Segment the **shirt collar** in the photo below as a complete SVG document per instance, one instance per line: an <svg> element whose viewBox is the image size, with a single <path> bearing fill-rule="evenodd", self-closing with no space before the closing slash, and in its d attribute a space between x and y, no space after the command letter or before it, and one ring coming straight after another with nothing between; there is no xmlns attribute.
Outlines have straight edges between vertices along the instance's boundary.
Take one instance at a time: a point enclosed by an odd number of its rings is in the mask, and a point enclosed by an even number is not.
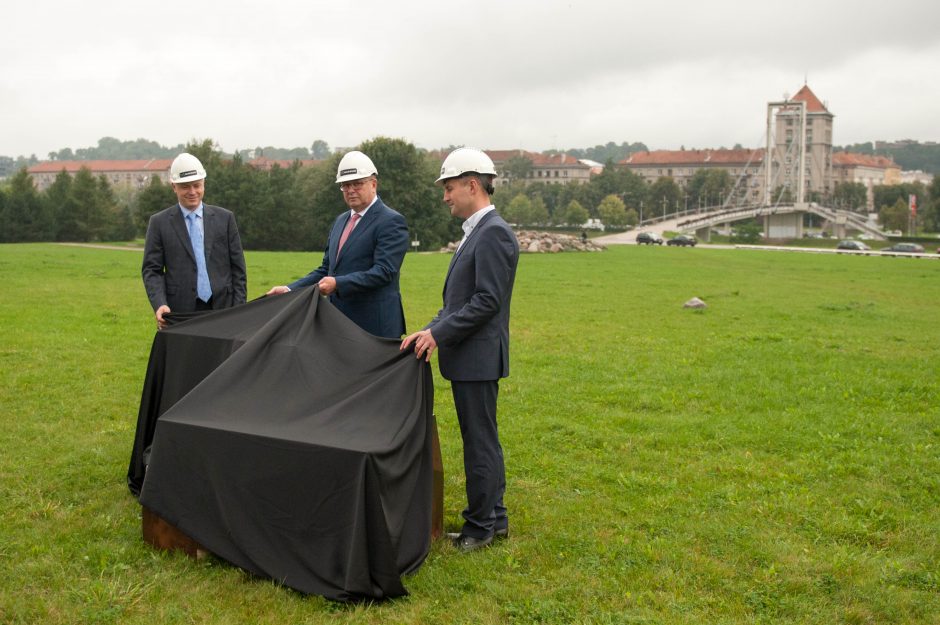
<svg viewBox="0 0 940 625"><path fill-rule="evenodd" d="M192 210L187 209L178 204L178 205L185 220L189 214L194 213L201 219L203 218L203 211L204 205L201 201L200 204L196 209Z"/></svg>
<svg viewBox="0 0 940 625"><path fill-rule="evenodd" d="M463 232L468 236L478 224L485 214L495 210L495 206L491 204L479 210L465 220L462 225Z"/></svg>
<svg viewBox="0 0 940 625"><path fill-rule="evenodd" d="M359 214L360 218L364 217L367 212L378 200L378 195L376 195L368 206L360 212L356 213L356 211L350 210L350 218L354 214Z"/></svg>

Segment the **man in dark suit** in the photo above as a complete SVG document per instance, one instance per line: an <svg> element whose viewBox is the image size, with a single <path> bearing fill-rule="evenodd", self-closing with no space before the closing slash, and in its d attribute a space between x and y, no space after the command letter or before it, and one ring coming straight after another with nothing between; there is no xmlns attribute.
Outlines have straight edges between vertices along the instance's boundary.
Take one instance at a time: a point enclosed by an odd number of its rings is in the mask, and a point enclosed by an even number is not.
<svg viewBox="0 0 940 625"><path fill-rule="evenodd" d="M247 272L241 243L234 215L225 208L203 204L206 173L200 161L193 155L182 153L173 161L170 172L171 183L179 203L151 216L147 229L142 269L142 278L160 330L165 326L164 315L171 312L187 312L228 308L246 302Z"/></svg>
<svg viewBox="0 0 940 625"><path fill-rule="evenodd" d="M450 381L463 442L467 501L461 533L449 535L458 549L465 552L487 546L497 537L508 537L508 516L503 501L505 486L505 465L496 422L498 381L509 374L509 326L510 304L520 248L514 232L496 212L490 201L496 172L492 162L483 151L470 148L458 148L445 159L437 182L443 184L444 198L454 216L463 219L464 235L450 263L443 290L443 307L424 329L405 338L400 345L405 350L413 343L417 357L429 360L433 351L439 347L439 365L442 376Z"/></svg>
<svg viewBox="0 0 940 625"><path fill-rule="evenodd" d="M369 157L362 152L353 151L346 154L339 163L336 181L350 210L339 215L333 224L321 265L305 276L285 286L275 286L266 293L272 295L317 284L322 294L329 296L331 303L363 329L376 336L399 339L406 329L399 285L399 274L408 246L408 231L405 219L400 213L385 205L377 193L377 170Z"/></svg>

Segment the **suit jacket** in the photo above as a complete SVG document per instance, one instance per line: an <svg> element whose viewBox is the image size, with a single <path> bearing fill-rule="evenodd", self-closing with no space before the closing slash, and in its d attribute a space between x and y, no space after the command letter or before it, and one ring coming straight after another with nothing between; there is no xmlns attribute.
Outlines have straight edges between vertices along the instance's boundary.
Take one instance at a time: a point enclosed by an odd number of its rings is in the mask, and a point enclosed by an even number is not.
<svg viewBox="0 0 940 625"><path fill-rule="evenodd" d="M406 330L399 284L399 274L409 243L408 230L404 217L377 198L350 234L341 251L337 256L338 243L351 213L346 211L337 217L331 229L321 266L287 286L292 290L317 284L322 277L331 276L336 279L337 289L330 297L331 303L362 328L373 335L398 339Z"/></svg>
<svg viewBox="0 0 940 625"><path fill-rule="evenodd" d="M196 299L197 267L186 223L178 203L155 214L149 220L146 236L142 272L142 276L149 300L154 310L165 304L174 312L193 312ZM233 213L221 207L204 204L203 215L205 259L212 292L212 309L223 309L247 302L247 272L239 234Z"/></svg>
<svg viewBox="0 0 940 625"><path fill-rule="evenodd" d="M517 238L511 228L494 210L483 217L454 255L449 267L443 290L443 307L427 326L438 345L438 359L442 377L452 381L492 381L509 375L509 328L510 304L519 254Z"/></svg>

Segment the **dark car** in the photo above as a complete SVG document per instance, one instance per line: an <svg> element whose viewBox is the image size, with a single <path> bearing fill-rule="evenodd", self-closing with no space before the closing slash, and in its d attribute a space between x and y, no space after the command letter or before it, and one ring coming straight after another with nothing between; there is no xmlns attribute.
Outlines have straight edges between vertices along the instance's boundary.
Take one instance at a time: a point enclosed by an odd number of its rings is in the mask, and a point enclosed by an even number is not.
<svg viewBox="0 0 940 625"><path fill-rule="evenodd" d="M690 246L694 247L697 243L696 237L690 235L680 234L673 238L668 241L667 244L669 246Z"/></svg>
<svg viewBox="0 0 940 625"><path fill-rule="evenodd" d="M654 232L642 232L637 235L636 240L637 244L653 245L654 244L658 245L662 245L664 241L662 237L658 234Z"/></svg>
<svg viewBox="0 0 940 625"><path fill-rule="evenodd" d="M841 240L837 245L836 249L840 250L844 250L865 251L870 250L870 247L860 241L852 240Z"/></svg>
<svg viewBox="0 0 940 625"><path fill-rule="evenodd" d="M918 244L912 243L897 243L881 251L886 252L913 253L924 253L925 251L924 247Z"/></svg>

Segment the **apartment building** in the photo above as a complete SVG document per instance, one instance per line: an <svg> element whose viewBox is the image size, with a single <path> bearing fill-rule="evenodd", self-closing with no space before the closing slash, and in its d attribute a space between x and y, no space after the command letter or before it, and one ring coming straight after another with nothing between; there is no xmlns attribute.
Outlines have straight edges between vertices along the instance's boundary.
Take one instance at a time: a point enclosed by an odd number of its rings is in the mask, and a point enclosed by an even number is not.
<svg viewBox="0 0 940 625"><path fill-rule="evenodd" d="M542 154L518 149L514 150L483 150L492 159L499 175L496 180L497 187L511 182L511 176L507 175L506 165L509 160L516 157L521 157L529 160L533 164L524 181L527 184L539 182L550 184L583 184L588 182L592 174L592 164L580 160L567 154Z"/></svg>
<svg viewBox="0 0 940 625"><path fill-rule="evenodd" d="M127 186L140 189L150 183L151 176L156 175L164 182L169 183L169 170L173 159L148 159L144 160L99 160L77 161L44 161L30 167L26 170L32 177L38 189L42 192L49 187L63 170L73 176L84 166L96 177L103 175L112 186Z"/></svg>
<svg viewBox="0 0 940 625"><path fill-rule="evenodd" d="M873 190L875 185L889 185L900 184L902 180L901 168L891 159L887 157L845 152L838 152L833 155L834 182L862 183L867 189L867 207L870 211L874 211L874 199Z"/></svg>
<svg viewBox="0 0 940 625"><path fill-rule="evenodd" d="M634 153L627 158L619 162L618 166L629 169L651 184L661 177L670 177L682 188L686 188L690 180L701 170L721 169L727 171L736 185L740 199L750 203L759 202L763 196L763 178L761 174L765 151L761 149L694 149L692 150L660 150Z"/></svg>

